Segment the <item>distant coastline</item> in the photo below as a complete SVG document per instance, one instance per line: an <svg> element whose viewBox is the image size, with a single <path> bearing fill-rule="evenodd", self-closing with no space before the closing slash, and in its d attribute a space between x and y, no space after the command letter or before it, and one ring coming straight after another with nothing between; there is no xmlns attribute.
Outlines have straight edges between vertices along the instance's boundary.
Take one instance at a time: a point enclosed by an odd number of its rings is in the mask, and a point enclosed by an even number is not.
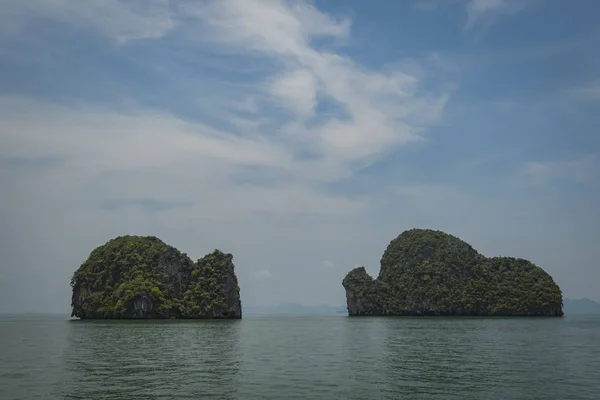
<svg viewBox="0 0 600 400"><path fill-rule="evenodd" d="M244 314L249 315L334 315L347 314L347 308L343 305L336 306L324 305L304 305L296 303L282 303L275 306L244 306L243 308Z"/></svg>
<svg viewBox="0 0 600 400"><path fill-rule="evenodd" d="M289 302L271 306L243 306L244 313L248 315L347 315L347 308L343 305L336 306L324 305L306 305ZM600 315L600 302L587 298L584 297L580 298L564 298L564 306L565 316L574 315ZM63 312L0 312L0 317L41 317L48 316L65 317L70 318L70 314Z"/></svg>
<svg viewBox="0 0 600 400"><path fill-rule="evenodd" d="M588 298L582 297L584 298L565 298L563 302L563 309L566 315L593 315L600 314L600 302L595 301Z"/></svg>

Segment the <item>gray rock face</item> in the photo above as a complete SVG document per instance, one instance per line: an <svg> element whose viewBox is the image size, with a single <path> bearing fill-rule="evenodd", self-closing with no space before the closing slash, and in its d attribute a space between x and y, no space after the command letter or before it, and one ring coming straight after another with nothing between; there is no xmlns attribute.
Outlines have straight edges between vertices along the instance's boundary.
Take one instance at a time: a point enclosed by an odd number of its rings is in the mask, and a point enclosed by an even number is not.
<svg viewBox="0 0 600 400"><path fill-rule="evenodd" d="M374 315L379 313L379 308L376 297L376 283L370 275L369 276L364 267L359 267L352 270L344 279L342 283L346 291L347 310L350 316L363 315Z"/></svg>
<svg viewBox="0 0 600 400"><path fill-rule="evenodd" d="M72 301L72 316L84 319L97 319L180 318L193 319L204 318L228 318L238 319L242 317L242 309L238 283L233 262L233 256L217 250L194 263L183 253L153 237L124 236L112 240L94 250L73 276L71 283L73 288Z"/></svg>
<svg viewBox="0 0 600 400"><path fill-rule="evenodd" d="M224 275L223 290L225 294L225 304L227 306L223 309L218 309L217 312L221 315L236 318L241 318L242 312L241 300L239 295L237 279L235 279L234 266L230 258L226 271Z"/></svg>
<svg viewBox="0 0 600 400"><path fill-rule="evenodd" d="M131 306L132 310L131 314L132 318L143 318L146 316L155 314L155 309L151 299L146 293L142 293L134 298Z"/></svg>

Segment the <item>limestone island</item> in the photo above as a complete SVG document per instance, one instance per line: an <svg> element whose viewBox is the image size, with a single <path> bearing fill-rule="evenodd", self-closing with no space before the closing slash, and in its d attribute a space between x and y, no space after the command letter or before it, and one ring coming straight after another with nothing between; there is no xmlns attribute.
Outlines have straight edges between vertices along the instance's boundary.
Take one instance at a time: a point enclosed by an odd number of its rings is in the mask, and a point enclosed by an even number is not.
<svg viewBox="0 0 600 400"><path fill-rule="evenodd" d="M78 268L71 280L72 292L72 317L83 319L161 319L169 318L186 319L220 318L237 319L242 318L242 311L238 281L234 271L233 256L217 250L200 259L195 263L185 254L155 237L149 236L132 236L128 235L115 238L93 250L86 261Z"/></svg>
<svg viewBox="0 0 600 400"><path fill-rule="evenodd" d="M347 274L342 283L346 291L347 307L350 316L410 316L414 315L439 316L563 316L563 300L561 290L548 273L528 260L508 257L486 257L480 254L467 243L454 236L440 231L425 229L412 229L404 232L391 242L383 254L379 276L375 279L368 275L364 267L355 268Z"/></svg>

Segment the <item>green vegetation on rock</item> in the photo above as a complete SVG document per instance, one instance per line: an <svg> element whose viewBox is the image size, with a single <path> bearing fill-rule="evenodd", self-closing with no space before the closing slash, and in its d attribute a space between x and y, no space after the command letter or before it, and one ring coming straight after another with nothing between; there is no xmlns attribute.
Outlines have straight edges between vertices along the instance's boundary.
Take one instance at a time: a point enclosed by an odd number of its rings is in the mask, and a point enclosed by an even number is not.
<svg viewBox="0 0 600 400"><path fill-rule="evenodd" d="M562 292L550 276L541 268L526 260L508 257L498 257L488 258L480 254L468 244L453 236L440 231L421 229L414 229L403 232L391 242L382 257L380 273L377 279L370 278L363 266L350 271L342 282L346 292L349 315L487 315L562 316Z"/></svg>
<svg viewBox="0 0 600 400"><path fill-rule="evenodd" d="M88 318L241 318L241 303L239 295L239 287L232 261L233 256L217 250L194 263L187 255L168 245L155 237L122 236L111 240L92 251L88 258L73 275L71 285L73 289L72 302L72 315L83 319Z"/></svg>

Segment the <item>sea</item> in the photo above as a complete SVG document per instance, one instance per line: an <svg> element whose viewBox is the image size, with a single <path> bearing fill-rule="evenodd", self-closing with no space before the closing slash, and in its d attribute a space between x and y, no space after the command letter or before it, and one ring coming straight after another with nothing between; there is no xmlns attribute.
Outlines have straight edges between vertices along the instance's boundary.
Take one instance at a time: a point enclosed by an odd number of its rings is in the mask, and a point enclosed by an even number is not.
<svg viewBox="0 0 600 400"><path fill-rule="evenodd" d="M561 318L357 317L334 315L244 315L243 320L163 321L88 321L72 320L66 316L0 316L0 399L243 399L491 399L495 400L516 399L600 399L600 316L572 315Z"/></svg>

